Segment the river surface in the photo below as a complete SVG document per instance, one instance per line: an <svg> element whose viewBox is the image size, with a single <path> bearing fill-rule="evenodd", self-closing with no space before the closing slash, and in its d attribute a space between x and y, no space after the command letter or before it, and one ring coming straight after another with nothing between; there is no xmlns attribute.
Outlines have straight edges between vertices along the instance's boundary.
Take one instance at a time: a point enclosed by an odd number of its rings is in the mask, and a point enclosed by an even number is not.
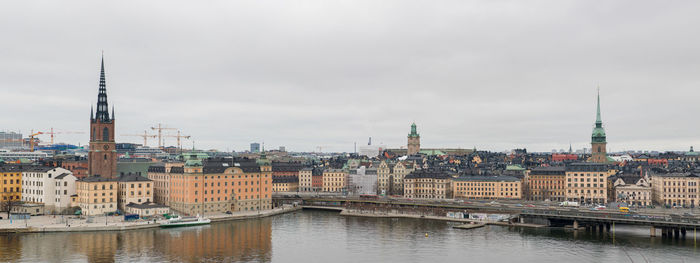
<svg viewBox="0 0 700 263"><path fill-rule="evenodd" d="M268 218L223 222L205 226L175 229L155 229L112 232L26 234L0 235L0 262L265 262L506 262L700 262L700 255L691 230L685 240L650 238L647 228L617 227L614 235L549 228L529 229L492 226L468 230L452 229L453 223L426 220L343 217L336 212L316 211L299 211Z"/></svg>

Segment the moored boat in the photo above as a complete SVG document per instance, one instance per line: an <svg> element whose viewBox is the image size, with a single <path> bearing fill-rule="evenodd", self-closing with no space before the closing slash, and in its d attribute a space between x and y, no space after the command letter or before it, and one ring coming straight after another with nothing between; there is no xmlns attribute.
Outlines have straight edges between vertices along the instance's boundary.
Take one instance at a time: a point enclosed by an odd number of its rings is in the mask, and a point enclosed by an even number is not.
<svg viewBox="0 0 700 263"><path fill-rule="evenodd" d="M193 217L182 217L180 216L169 219L167 222L161 224L160 227L163 228L184 227L189 226L193 226L210 224L211 220L207 218L202 217L198 215L199 216Z"/></svg>

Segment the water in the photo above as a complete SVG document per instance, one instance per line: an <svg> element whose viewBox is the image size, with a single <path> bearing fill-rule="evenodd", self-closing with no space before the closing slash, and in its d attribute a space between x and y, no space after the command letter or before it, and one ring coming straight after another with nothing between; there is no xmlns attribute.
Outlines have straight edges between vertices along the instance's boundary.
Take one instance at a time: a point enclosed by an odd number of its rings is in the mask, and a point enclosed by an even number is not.
<svg viewBox="0 0 700 263"><path fill-rule="evenodd" d="M469 230L453 229L448 222L408 219L382 219L339 216L336 212L302 211L269 218L227 222L191 228L138 230L121 232L65 233L0 235L0 262L249 262L517 262L700 262L700 253L694 242L692 230L685 240L666 240L659 238L649 238L647 228L616 227L615 239L606 234L579 232L562 229L529 229L492 226Z"/></svg>

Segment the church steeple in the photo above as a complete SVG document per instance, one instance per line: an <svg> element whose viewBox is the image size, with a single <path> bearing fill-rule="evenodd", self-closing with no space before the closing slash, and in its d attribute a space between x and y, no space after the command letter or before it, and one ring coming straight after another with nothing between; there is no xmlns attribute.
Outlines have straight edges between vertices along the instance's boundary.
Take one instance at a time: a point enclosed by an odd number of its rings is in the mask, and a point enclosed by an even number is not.
<svg viewBox="0 0 700 263"><path fill-rule="evenodd" d="M596 123L595 121L596 127L601 127L602 129L602 122L600 110L600 95L599 90L598 88L597 101L597 106Z"/></svg>
<svg viewBox="0 0 700 263"><path fill-rule="evenodd" d="M592 154L591 159L592 162L601 163L608 163L608 158L606 152L606 144L607 146L606 138L606 134L602 123L600 107L600 93L598 89L597 100L597 107L595 127L593 129L591 139Z"/></svg>
<svg viewBox="0 0 700 263"><path fill-rule="evenodd" d="M107 122L111 121L109 114L108 107L106 88L106 82L104 66L104 59L102 56L101 65L100 78L99 85L99 89L97 105L97 111L94 119L101 122Z"/></svg>

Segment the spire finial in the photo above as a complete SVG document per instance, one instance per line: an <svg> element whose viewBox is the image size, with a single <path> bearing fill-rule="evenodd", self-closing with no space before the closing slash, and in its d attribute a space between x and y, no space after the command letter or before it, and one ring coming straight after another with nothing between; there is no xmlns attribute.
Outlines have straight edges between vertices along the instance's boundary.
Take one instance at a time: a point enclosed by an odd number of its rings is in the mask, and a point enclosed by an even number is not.
<svg viewBox="0 0 700 263"><path fill-rule="evenodd" d="M600 88L598 86L597 93L597 108L596 121L596 125L602 124L601 114L600 109L600 91L599 93Z"/></svg>

